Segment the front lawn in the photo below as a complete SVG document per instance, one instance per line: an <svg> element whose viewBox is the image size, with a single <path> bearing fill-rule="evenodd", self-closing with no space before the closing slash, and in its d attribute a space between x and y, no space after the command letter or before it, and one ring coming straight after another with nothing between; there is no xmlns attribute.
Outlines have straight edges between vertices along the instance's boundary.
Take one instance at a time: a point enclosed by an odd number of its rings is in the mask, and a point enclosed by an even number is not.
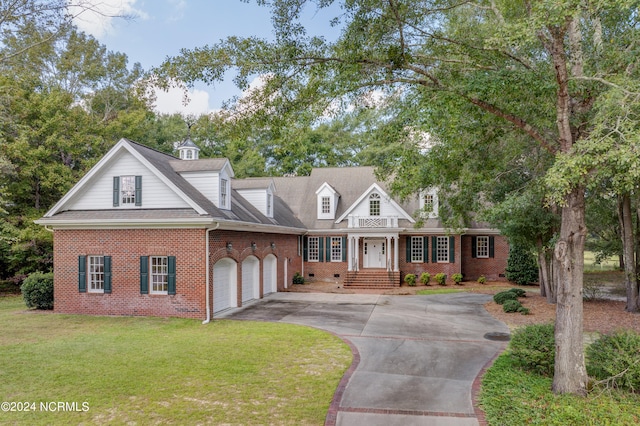
<svg viewBox="0 0 640 426"><path fill-rule="evenodd" d="M0 424L322 424L339 381L351 362L351 352L347 345L331 334L301 326L260 322L215 321L205 326L194 320L134 317L103 317L55 314L48 312L26 311L21 297L1 297L0 302L0 402L9 402L13 408L25 410L25 402L30 411L0 411Z"/></svg>
<svg viewBox="0 0 640 426"><path fill-rule="evenodd" d="M591 425L595 426L604 425L630 426L640 424L640 395L621 391L598 389L593 389L586 398L569 395L556 395L551 392L552 379L534 373L522 371L514 365L507 349L495 362L482 378L482 386L480 396L480 406L485 412L487 424L492 426L531 425Z"/></svg>

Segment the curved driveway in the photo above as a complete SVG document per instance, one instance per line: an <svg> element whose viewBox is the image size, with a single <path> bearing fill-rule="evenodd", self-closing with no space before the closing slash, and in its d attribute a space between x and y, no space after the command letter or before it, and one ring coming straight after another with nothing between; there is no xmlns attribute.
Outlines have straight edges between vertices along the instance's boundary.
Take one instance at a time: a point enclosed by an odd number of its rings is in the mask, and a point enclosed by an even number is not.
<svg viewBox="0 0 640 426"><path fill-rule="evenodd" d="M307 325L335 333L357 349L353 365L343 379L328 413L326 424L347 425L387 426L430 425L438 426L479 424L472 400L475 379L486 365L505 347L505 343L488 340L483 336L489 332L509 333L506 325L490 316L482 306L492 297L479 294L461 293L427 296L399 296L313 293L275 293L246 307L227 314L226 318L274 321Z"/></svg>

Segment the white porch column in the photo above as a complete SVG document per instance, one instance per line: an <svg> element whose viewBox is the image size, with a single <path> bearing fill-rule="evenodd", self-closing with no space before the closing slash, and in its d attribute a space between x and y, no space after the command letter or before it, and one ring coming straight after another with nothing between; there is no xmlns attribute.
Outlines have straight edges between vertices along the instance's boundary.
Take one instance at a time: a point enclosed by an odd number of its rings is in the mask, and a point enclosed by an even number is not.
<svg viewBox="0 0 640 426"><path fill-rule="evenodd" d="M392 260L391 253L391 236L386 236L386 248L385 252L386 260L386 267L387 271L391 271L392 266L391 261Z"/></svg>
<svg viewBox="0 0 640 426"><path fill-rule="evenodd" d="M354 238L355 247L354 254L354 263L355 261L354 267L354 271L358 271L359 269L359 238L360 237L356 236Z"/></svg>
<svg viewBox="0 0 640 426"><path fill-rule="evenodd" d="M353 238L352 236L348 236L347 241L347 251L348 267L348 271L353 271Z"/></svg>
<svg viewBox="0 0 640 426"><path fill-rule="evenodd" d="M399 272L399 236L397 235L393 237L394 243L394 260L393 265L394 263L393 270L395 272Z"/></svg>

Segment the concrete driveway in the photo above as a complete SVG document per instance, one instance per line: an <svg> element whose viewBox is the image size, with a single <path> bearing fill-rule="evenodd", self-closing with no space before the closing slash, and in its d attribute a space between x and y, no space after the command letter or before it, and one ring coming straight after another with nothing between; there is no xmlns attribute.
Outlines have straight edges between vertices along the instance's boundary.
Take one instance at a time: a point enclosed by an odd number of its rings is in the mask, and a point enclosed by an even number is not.
<svg viewBox="0 0 640 426"><path fill-rule="evenodd" d="M430 425L438 426L457 425L478 425L479 421L472 399L478 385L476 379L488 362L504 349L506 343L485 338L486 333L509 333L506 325L490 316L482 306L492 297L480 294L462 293L427 296L398 296L312 293L276 293L248 306L227 314L226 318L273 321L306 325L333 332L350 344L354 353L354 363L345 375L337 391L329 411L326 424L347 425L387 426Z"/></svg>

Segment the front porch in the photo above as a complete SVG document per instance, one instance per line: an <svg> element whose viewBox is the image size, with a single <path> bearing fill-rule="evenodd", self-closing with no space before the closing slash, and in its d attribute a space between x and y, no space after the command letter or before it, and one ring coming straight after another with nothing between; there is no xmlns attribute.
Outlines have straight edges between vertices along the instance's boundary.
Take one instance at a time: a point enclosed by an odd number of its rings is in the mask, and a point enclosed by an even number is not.
<svg viewBox="0 0 640 426"><path fill-rule="evenodd" d="M348 268L344 283L345 288L376 289L386 289L399 287L401 283L399 267L399 238L397 229L383 231L371 229L367 232L362 229L357 233L349 233L347 237Z"/></svg>
<svg viewBox="0 0 640 426"><path fill-rule="evenodd" d="M400 271L388 271L385 269L376 268L374 269L366 269L358 271L348 271L344 281L344 287L351 289L387 289L400 287Z"/></svg>

